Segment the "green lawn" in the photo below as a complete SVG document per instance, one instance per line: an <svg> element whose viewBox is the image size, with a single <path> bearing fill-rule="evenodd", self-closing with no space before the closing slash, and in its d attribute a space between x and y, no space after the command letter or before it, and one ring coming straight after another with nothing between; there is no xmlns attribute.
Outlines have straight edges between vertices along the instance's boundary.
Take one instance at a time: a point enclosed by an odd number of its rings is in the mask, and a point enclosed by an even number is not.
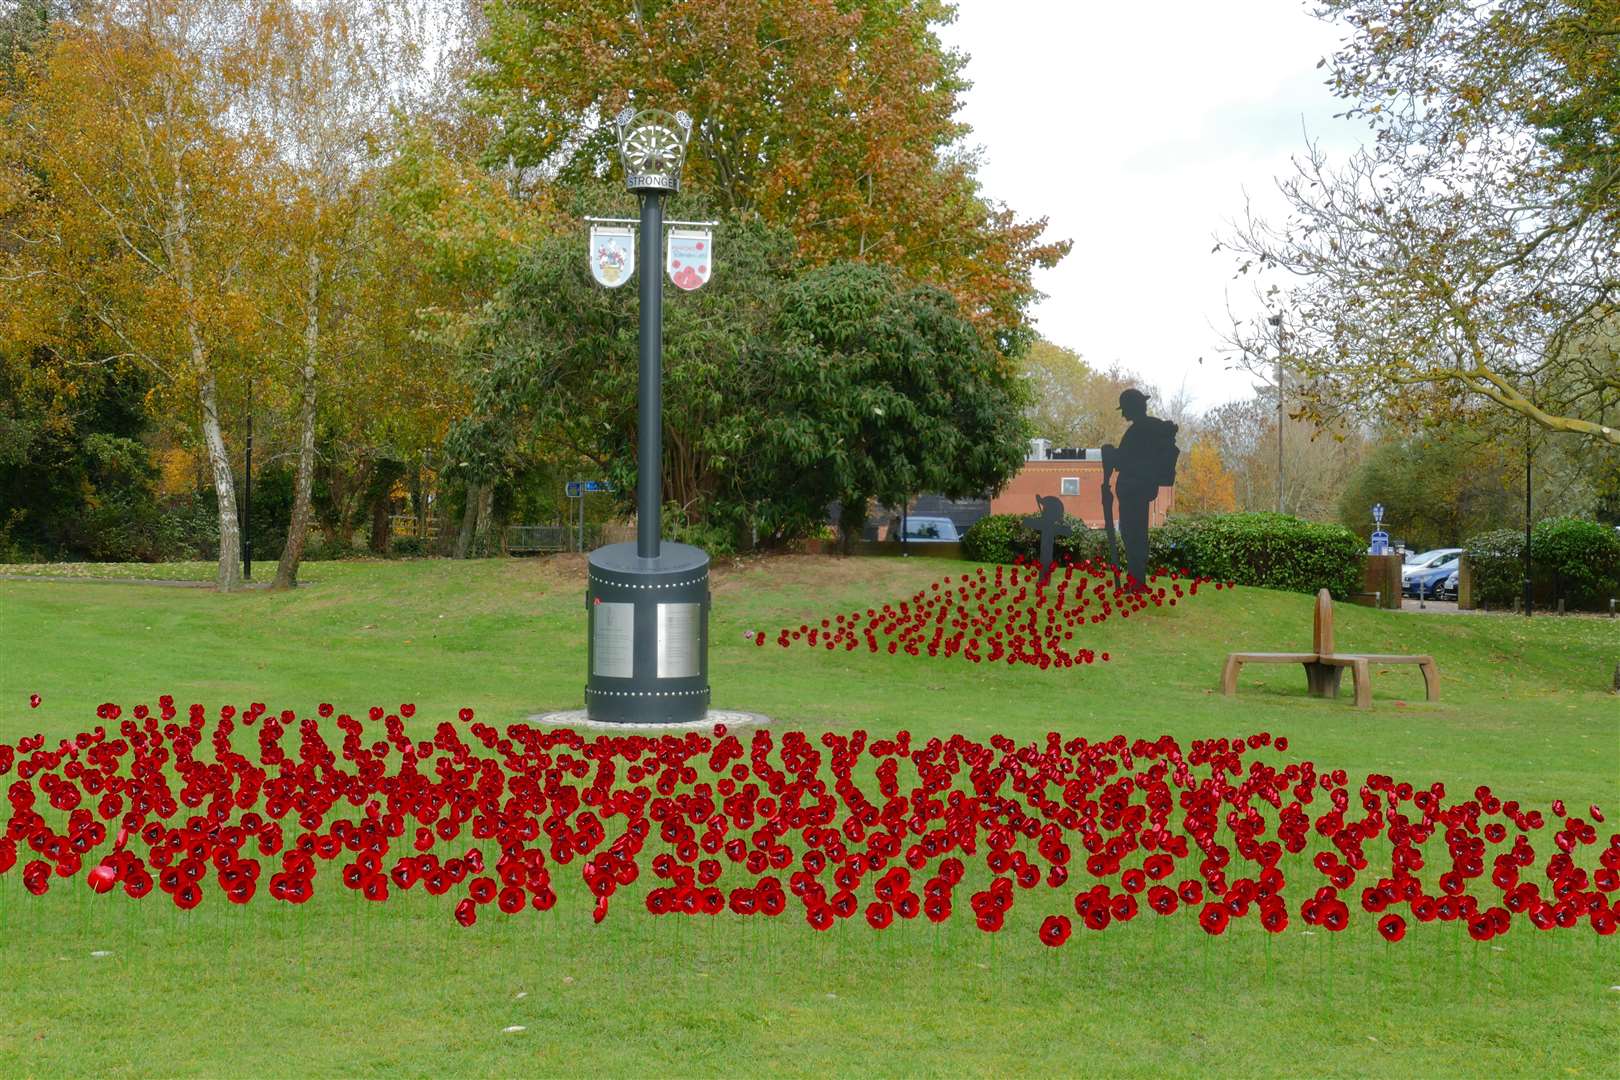
<svg viewBox="0 0 1620 1080"><path fill-rule="evenodd" d="M1519 921L1505 938L1477 946L1460 924L1414 926L1400 945L1387 945L1359 908L1348 932L1263 934L1251 918L1212 940L1186 915L1143 919L1046 950L1033 934L1042 913L1068 910L1069 889L1022 898L1002 934L982 935L963 911L940 928L919 919L876 934L857 918L819 936L799 918L656 920L623 901L597 926L577 889L548 914L488 915L469 931L449 919L452 900L411 892L371 907L328 882L303 909L260 899L240 910L213 895L195 912L62 886L35 900L13 872L0 879L0 1074L734 1074L1615 1075L1620 1072L1620 940L1581 930L1540 935ZM1232 648L1294 650L1310 642L1311 598L1256 590L1204 591L1188 605L1089 628L1088 644L1113 662L1065 672L746 645L741 634L905 596L968 563L799 557L727 565L716 573L711 669L717 706L768 713L780 726L967 734L1207 737L1270 730L1319 764L1470 791L1481 782L1530 805L1595 803L1620 815L1620 699L1607 691L1620 658L1620 625L1609 620L1415 615L1339 606L1341 650L1434 653L1442 668L1444 700L1428 705L1415 667L1377 676L1372 711L1306 697L1299 668L1249 667L1236 699L1214 693L1223 653ZM584 674L583 563L559 560L317 563L305 568L312 584L292 594L0 580L0 740L40 731L54 739L94 725L97 702L265 703L309 715L322 699L360 716L368 705L415 701L420 732L467 704L496 725L580 703Z"/></svg>

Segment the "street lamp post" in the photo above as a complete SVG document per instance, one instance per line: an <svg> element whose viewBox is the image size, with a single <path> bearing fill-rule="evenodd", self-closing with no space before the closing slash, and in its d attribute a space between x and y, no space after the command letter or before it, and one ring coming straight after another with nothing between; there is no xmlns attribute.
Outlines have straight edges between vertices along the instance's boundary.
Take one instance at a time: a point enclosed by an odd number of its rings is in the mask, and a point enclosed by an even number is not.
<svg viewBox="0 0 1620 1080"><path fill-rule="evenodd" d="M1283 513L1284 505L1284 479L1283 430L1284 418L1283 385L1284 374L1283 365L1283 317L1280 312L1269 317L1268 322L1277 330L1277 372L1276 376L1277 410L1277 513Z"/></svg>
<svg viewBox="0 0 1620 1080"><path fill-rule="evenodd" d="M677 192L692 120L684 113L626 109L616 119L626 184L640 199L639 372L636 542L602 546L588 555L588 649L586 711L592 721L619 723L688 723L702 720L711 700L707 671L710 557L695 546L661 541L661 314L664 259L663 198Z"/></svg>
<svg viewBox="0 0 1620 1080"><path fill-rule="evenodd" d="M1532 560L1531 553L1532 531L1532 432L1530 420L1526 418L1525 458L1525 532L1523 554L1523 579L1522 583L1524 615L1529 618L1532 614L1533 604Z"/></svg>

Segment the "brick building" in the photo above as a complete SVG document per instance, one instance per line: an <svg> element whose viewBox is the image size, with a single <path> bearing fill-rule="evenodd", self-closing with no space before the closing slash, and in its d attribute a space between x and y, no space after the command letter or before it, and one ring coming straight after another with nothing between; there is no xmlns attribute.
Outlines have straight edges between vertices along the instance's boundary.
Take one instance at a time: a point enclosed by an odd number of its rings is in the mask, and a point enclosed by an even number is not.
<svg viewBox="0 0 1620 1080"><path fill-rule="evenodd" d="M1036 440L1031 454L1041 455L1027 460L1020 471L990 503L990 514L1034 515L1039 512L1036 496L1055 495L1060 497L1068 514L1080 519L1090 528L1101 528L1103 524L1101 499L1102 483L1101 452L1097 449L1055 449L1047 452L1043 440ZM1174 488L1161 488L1149 510L1149 526L1161 525L1174 508Z"/></svg>

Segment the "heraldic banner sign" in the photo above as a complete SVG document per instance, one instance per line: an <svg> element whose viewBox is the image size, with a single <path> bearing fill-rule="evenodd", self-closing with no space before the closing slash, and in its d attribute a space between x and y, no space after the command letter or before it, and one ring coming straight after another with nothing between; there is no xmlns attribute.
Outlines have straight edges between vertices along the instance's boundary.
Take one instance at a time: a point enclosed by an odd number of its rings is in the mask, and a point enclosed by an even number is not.
<svg viewBox="0 0 1620 1080"><path fill-rule="evenodd" d="M686 291L696 290L709 280L712 268L713 234L711 230L671 228L668 234L666 269L673 284Z"/></svg>
<svg viewBox="0 0 1620 1080"><path fill-rule="evenodd" d="M593 225L590 231L590 267L596 281L607 287L618 287L630 281L635 264L635 234L633 228Z"/></svg>

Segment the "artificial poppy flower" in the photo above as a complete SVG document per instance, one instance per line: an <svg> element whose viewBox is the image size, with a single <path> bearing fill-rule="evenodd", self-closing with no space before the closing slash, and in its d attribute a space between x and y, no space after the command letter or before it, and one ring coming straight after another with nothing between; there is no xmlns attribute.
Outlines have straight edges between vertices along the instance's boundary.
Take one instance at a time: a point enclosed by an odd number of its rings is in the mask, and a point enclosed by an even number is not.
<svg viewBox="0 0 1620 1080"><path fill-rule="evenodd" d="M1398 914L1392 912L1384 914L1378 923L1378 928L1381 934L1387 941L1398 942L1404 937L1406 929L1405 920Z"/></svg>
<svg viewBox="0 0 1620 1080"><path fill-rule="evenodd" d="M1230 916L1224 905L1218 902L1211 902L1204 905L1200 912L1199 921L1201 928L1210 935L1221 935L1227 927Z"/></svg>
<svg viewBox="0 0 1620 1080"><path fill-rule="evenodd" d="M1071 924L1068 917L1060 914L1046 916L1039 930L1039 936L1042 943L1050 947L1057 947L1066 943L1071 935Z"/></svg>

